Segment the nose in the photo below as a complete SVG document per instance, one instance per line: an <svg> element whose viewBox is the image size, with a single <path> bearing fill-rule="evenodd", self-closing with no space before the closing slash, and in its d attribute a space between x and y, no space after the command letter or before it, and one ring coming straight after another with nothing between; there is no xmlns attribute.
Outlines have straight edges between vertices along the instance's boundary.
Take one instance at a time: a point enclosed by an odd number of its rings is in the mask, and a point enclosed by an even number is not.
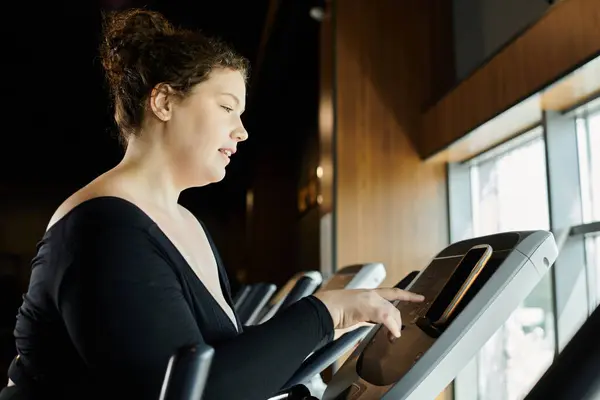
<svg viewBox="0 0 600 400"><path fill-rule="evenodd" d="M232 137L236 142L240 142L244 141L248 139L248 133L245 128L242 125L241 127L237 129L232 133Z"/></svg>

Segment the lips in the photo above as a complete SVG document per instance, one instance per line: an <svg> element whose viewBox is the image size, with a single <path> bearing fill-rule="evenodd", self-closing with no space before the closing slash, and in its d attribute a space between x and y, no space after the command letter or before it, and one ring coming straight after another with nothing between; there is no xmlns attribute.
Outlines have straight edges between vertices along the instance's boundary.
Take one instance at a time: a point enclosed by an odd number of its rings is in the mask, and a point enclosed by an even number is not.
<svg viewBox="0 0 600 400"><path fill-rule="evenodd" d="M229 149L219 149L219 151L228 157L231 157L233 155L233 151Z"/></svg>

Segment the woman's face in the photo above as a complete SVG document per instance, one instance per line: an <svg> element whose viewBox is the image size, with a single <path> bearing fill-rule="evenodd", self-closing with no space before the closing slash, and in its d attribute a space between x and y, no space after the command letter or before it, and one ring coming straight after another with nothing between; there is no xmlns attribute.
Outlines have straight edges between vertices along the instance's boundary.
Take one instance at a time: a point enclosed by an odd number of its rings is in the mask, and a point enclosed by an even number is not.
<svg viewBox="0 0 600 400"><path fill-rule="evenodd" d="M201 186L222 180L225 175L225 169L237 148L238 143L247 139L248 135L240 118L245 109L246 88L244 78L240 72L227 69L216 69L211 72L209 79L195 86L185 98L172 103L166 126L165 139L171 164L175 167L175 173L179 184L185 187Z"/></svg>

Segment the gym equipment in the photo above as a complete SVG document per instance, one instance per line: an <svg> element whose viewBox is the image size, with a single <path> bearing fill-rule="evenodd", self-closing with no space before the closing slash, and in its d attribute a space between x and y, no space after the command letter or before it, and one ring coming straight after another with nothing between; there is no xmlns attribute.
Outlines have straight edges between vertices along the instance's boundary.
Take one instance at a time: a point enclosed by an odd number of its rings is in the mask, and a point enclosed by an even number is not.
<svg viewBox="0 0 600 400"><path fill-rule="evenodd" d="M283 392L293 387L299 386L308 383L315 375L319 374L345 354L369 333L373 327L369 326L363 326L346 333L336 340L329 343L316 351L304 361L302 365L283 387ZM400 281L395 287L402 289L406 288L414 279L418 275L419 271L413 271Z"/></svg>
<svg viewBox="0 0 600 400"><path fill-rule="evenodd" d="M274 284L261 282L259 283L250 285L250 289L244 297L235 308L242 325L249 325L256 320L260 312L268 301L276 291L276 287Z"/></svg>
<svg viewBox="0 0 600 400"><path fill-rule="evenodd" d="M214 349L206 344L200 344L192 346L184 347L171 357L168 364L160 394L159 400L200 400L202 396L211 366L214 353Z"/></svg>
<svg viewBox="0 0 600 400"><path fill-rule="evenodd" d="M326 283L321 286L320 291L342 289L371 289L379 287L386 277L386 269L382 263L366 263L362 264L349 265L338 270Z"/></svg>
<svg viewBox="0 0 600 400"><path fill-rule="evenodd" d="M426 296L424 303L400 303L396 305L402 314L404 323L401 340L390 342L387 328L381 325L373 329L333 377L323 396L323 400L356 399L412 400L433 399L448 385L534 288L557 258L558 251L553 235L545 230L501 233L462 241L451 245L436 255L427 268L420 272L406 289Z"/></svg>
<svg viewBox="0 0 600 400"><path fill-rule="evenodd" d="M317 287L314 282L310 277L304 276L298 280L292 289L289 293L283 300L280 304L276 314L284 310L291 305L297 301L313 293Z"/></svg>
<svg viewBox="0 0 600 400"><path fill-rule="evenodd" d="M251 285L244 285L240 287L238 291L235 295L233 299L233 304L235 309L237 310L243 302L244 302L251 290Z"/></svg>
<svg viewBox="0 0 600 400"><path fill-rule="evenodd" d="M316 291L342 289L369 289L378 287L386 277L386 271L383 263L365 263L347 266L340 269L326 282L322 285L322 275L317 271L307 271L299 273L293 276L271 300L268 306L259 319L259 324L263 323L274 316L281 309L283 304L287 306L303 297L313 294ZM295 287L301 279L304 280L300 287ZM292 295L292 289L296 290ZM308 283L312 280L312 284Z"/></svg>
<svg viewBox="0 0 600 400"><path fill-rule="evenodd" d="M320 272L316 271L304 271L296 274L273 296L265 307L261 310L257 319L259 325L273 317L280 309L282 305L286 304L286 306L304 297L313 293L322 284L322 276Z"/></svg>

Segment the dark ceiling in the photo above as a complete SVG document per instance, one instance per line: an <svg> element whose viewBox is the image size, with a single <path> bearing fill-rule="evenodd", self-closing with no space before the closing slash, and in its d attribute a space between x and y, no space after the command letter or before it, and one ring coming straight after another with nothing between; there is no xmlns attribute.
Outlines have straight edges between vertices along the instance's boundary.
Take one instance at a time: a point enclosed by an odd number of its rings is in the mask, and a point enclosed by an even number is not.
<svg viewBox="0 0 600 400"><path fill-rule="evenodd" d="M134 0L104 0L99 4L81 1L39 3L13 2L3 4L2 83L4 97L0 175L0 188L29 187L79 187L118 162L121 152L116 140L111 108L97 55L102 9L144 6L162 12L175 24L199 29L227 40L255 65L270 0L207 1L203 0L149 0L142 3ZM259 148L277 136L281 124L314 112L317 63L317 23L308 16L311 1L280 0L280 6L259 76L255 70L251 78L249 92L252 96L245 117L251 135L246 156L240 156L230 167L229 182L248 181L250 168ZM311 91L307 91L305 82L312 82Z"/></svg>

